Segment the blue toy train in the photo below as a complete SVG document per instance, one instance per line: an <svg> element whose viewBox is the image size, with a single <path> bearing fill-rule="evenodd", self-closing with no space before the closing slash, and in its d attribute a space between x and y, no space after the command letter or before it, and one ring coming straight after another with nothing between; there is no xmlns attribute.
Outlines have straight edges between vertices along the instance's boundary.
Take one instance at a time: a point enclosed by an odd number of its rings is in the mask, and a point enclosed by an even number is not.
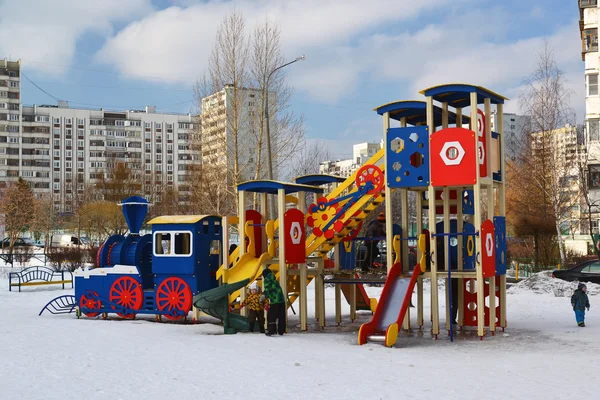
<svg viewBox="0 0 600 400"><path fill-rule="evenodd" d="M141 236L139 232L148 210L148 200L138 196L126 198L121 205L130 232L127 236L115 235L108 238L99 250L97 268L81 268L74 272L75 282L75 299L79 306L80 313L92 318L102 313L115 313L123 318L133 318L137 314L154 314L172 320L184 319L192 307L192 296L217 286L216 273L221 263L222 233L221 218L217 216L159 216L148 222L152 227L152 233Z"/></svg>

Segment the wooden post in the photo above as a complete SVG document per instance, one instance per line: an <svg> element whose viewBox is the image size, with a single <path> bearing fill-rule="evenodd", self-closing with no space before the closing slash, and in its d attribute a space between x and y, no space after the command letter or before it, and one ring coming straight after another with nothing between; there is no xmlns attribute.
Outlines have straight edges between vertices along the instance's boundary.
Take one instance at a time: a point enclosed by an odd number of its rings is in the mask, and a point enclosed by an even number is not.
<svg viewBox="0 0 600 400"><path fill-rule="evenodd" d="M393 216L391 196L392 192L388 184L388 174L384 174L385 209L386 219L385 223L386 227L386 255L387 273L389 274L393 264L392 248L393 236ZM387 133L390 126L390 117L389 112L383 113L384 146L387 146ZM387 163L387 154L385 154L382 162ZM388 147L384 147L385 150Z"/></svg>
<svg viewBox="0 0 600 400"><path fill-rule="evenodd" d="M451 281L447 277L447 273L451 266L448 261L448 257L450 250L449 236L443 236L444 252L444 256L443 260L444 270L446 271L445 278L446 283L445 287L446 295L446 317L445 326L446 330L450 330L450 324L451 312L450 305L451 301L450 294L450 289ZM450 220L449 216L450 206L450 192L448 187L444 187L442 192L443 196L443 219L444 233L446 234L450 233Z"/></svg>
<svg viewBox="0 0 600 400"><path fill-rule="evenodd" d="M284 295L286 307L285 306L286 320L287 321L288 296L287 283L287 266L285 260L285 242L284 237L290 233L285 231L284 226L284 215L286 208L285 195L286 197L285 189L278 189L277 201L278 199L278 211L279 227L278 231L279 257L279 264L280 284Z"/></svg>
<svg viewBox="0 0 600 400"><path fill-rule="evenodd" d="M299 305L300 321L300 329L305 332L308 328L307 309L307 267L306 263L302 263L298 265L300 274L299 279L300 280L299 287L299 299L300 307ZM306 213L306 208L305 193L302 191L298 193L298 209L304 213Z"/></svg>
<svg viewBox="0 0 600 400"><path fill-rule="evenodd" d="M408 255L409 251L408 240L409 235L408 198L408 189L400 189L401 199L401 222L402 232L400 244L400 247L402 255L402 268L403 274L409 275L409 265L408 261L409 259ZM391 203L391 198L389 202Z"/></svg>
<svg viewBox="0 0 600 400"><path fill-rule="evenodd" d="M419 277L417 284L417 324L421 329L423 325L424 292L423 294L423 282L422 277ZM421 234L423 227L423 223L422 192L416 192L416 209L417 213L416 224L416 229L417 237ZM417 245L417 262L421 259L422 252Z"/></svg>
<svg viewBox="0 0 600 400"><path fill-rule="evenodd" d="M316 285L314 285L318 288L319 294L318 314L319 318L319 325L322 329L326 325L325 310L325 302L324 289L325 291L324 282L324 261L322 257L318 261L318 269Z"/></svg>
<svg viewBox="0 0 600 400"><path fill-rule="evenodd" d="M482 242L481 233L476 238L476 269L477 283L476 287L477 293L477 302L478 336L483 337L485 333L484 327L485 323L484 318L484 309L485 305L484 288L485 283L484 280L481 262ZM473 223L476 231L481 232L481 226L482 222L481 213L481 180L479 176L479 157L475 157L476 178L476 182L474 186L474 219ZM475 149L478 149L477 120L478 105L477 102L477 93L473 91L470 95L471 127L475 134L474 141Z"/></svg>
<svg viewBox="0 0 600 400"><path fill-rule="evenodd" d="M505 161L505 140L503 118L503 104L497 104L497 113L499 117L498 122L498 133L500 137L500 145L499 158L501 167L502 179L498 186L499 208L499 215L504 217L506 216L505 197L506 170ZM503 330L506 326L507 311L506 304L506 274L500 276L499 288L500 294L500 326Z"/></svg>
<svg viewBox="0 0 600 400"><path fill-rule="evenodd" d="M238 196L239 200L238 207L238 230L239 244L238 246L239 250L239 256L241 257L245 252L245 225L246 221L245 204L245 191L240 191Z"/></svg>
<svg viewBox="0 0 600 400"><path fill-rule="evenodd" d="M431 269L430 273L431 279L431 307L432 333L436 338L439 333L439 304L438 295L437 272L437 267L436 259L437 255L436 250L437 238L434 236L431 237ZM428 202L429 206L428 213L428 220L429 230L431 234L436 234L436 209L435 190L430 181L428 188ZM434 117L433 100L431 96L426 97L427 109L427 122L429 130L429 141L431 136L435 131Z"/></svg>
<svg viewBox="0 0 600 400"><path fill-rule="evenodd" d="M486 180L489 183L486 185L487 197L487 218L493 222L493 218L495 211L495 202L493 178L492 167L492 153L491 149L492 145L491 128L491 102L490 98L484 98L485 128L486 141L485 150L485 163L488 176ZM493 336L495 334L496 318L496 278L495 275L488 278L489 284L489 328Z"/></svg>

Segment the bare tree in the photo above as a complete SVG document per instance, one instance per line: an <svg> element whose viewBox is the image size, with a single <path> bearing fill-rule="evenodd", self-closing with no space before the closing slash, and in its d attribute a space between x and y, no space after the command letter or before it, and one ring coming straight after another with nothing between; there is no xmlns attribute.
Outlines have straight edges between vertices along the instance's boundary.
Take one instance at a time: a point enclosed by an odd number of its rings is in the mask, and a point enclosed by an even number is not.
<svg viewBox="0 0 600 400"><path fill-rule="evenodd" d="M280 71L270 73L283 63L281 52L279 28L268 21L258 25L251 36L246 35L244 18L236 11L224 18L217 31L214 48L209 58L208 69L195 85L195 98L198 109L201 114L201 126L192 136L196 137L196 143L192 146L202 153L202 166L190 172L190 183L195 189L195 201L208 211L220 214L237 210L236 185L250 179L260 179L267 177L266 160L267 147L265 122L263 118L267 93L270 105L271 147L273 157L273 165L276 169L286 163L302 142L304 130L303 119L289 110L290 99L293 92L285 83L285 75ZM199 190L212 181L212 191ZM224 169L220 173L215 167Z"/></svg>
<svg viewBox="0 0 600 400"><path fill-rule="evenodd" d="M13 184L6 189L0 205L0 213L4 213L5 232L9 239L9 251L12 253L14 245L19 236L25 232L29 231L33 225L35 220L36 200L30 187L27 181L20 178Z"/></svg>
<svg viewBox="0 0 600 400"><path fill-rule="evenodd" d="M38 199L36 203L36 207L34 225L34 230L40 234L38 235L44 234L45 240L45 248L48 248L50 244L50 238L53 232L58 226L58 215L53 206L52 201L52 196L49 194ZM40 239L37 236L36 239Z"/></svg>
<svg viewBox="0 0 600 400"><path fill-rule="evenodd" d="M249 122L247 115L248 94L247 90L248 82L247 64L248 60L248 42L245 31L245 22L242 15L234 11L225 17L217 30L214 47L208 61L208 70L195 84L194 93L198 109L201 114L201 126L194 136L199 140L195 147L202 149L202 164L218 164L225 159L227 172L222 180L215 182L228 192L230 197L234 197L235 187L249 175L251 169L246 156L252 145L244 133ZM201 171L196 171L193 184L197 186L200 180L205 180ZM222 121L223 113L226 117L224 125Z"/></svg>
<svg viewBox="0 0 600 400"><path fill-rule="evenodd" d="M287 62L282 55L280 39L280 27L267 19L255 28L252 38L252 48L250 70L253 86L259 90L260 96L260 108L258 113L253 114L251 119L256 137L257 156L255 166L255 179L263 178L267 175L266 158L263 149L268 152L266 139L265 110L267 95L269 104L269 118L271 141L271 151L273 158L274 177L277 178L277 173L303 145L304 137L304 117L296 115L290 108L290 103L294 90L286 84L284 69L276 69Z"/></svg>
<svg viewBox="0 0 600 400"><path fill-rule="evenodd" d="M136 174L123 162L118 162L114 161L109 162L107 170L99 178L95 188L102 199L112 202L117 203L128 197L135 195L139 195L142 189L141 177Z"/></svg>
<svg viewBox="0 0 600 400"><path fill-rule="evenodd" d="M297 152L290 158L289 165L290 167L287 175L287 179L290 180L298 176L320 173L320 163L332 159L333 155L323 142L317 141L310 144L303 142L303 144Z"/></svg>
<svg viewBox="0 0 600 400"><path fill-rule="evenodd" d="M521 110L531 118L531 134L527 143L529 148L521 157L520 162L527 166L523 171L530 177L531 181L541 192L543 196L543 201L550 205L559 247L561 263L565 262L565 256L562 235L562 225L570 216L569 211L572 205L578 203L578 194L572 191L572 177L577 175L572 154L568 152L568 147L563 144L563 136L568 135L568 124L574 124L573 112L569 105L570 91L566 86L566 78L555 62L553 50L546 41L539 53L536 67L532 74L525 80L525 89L520 98Z"/></svg>

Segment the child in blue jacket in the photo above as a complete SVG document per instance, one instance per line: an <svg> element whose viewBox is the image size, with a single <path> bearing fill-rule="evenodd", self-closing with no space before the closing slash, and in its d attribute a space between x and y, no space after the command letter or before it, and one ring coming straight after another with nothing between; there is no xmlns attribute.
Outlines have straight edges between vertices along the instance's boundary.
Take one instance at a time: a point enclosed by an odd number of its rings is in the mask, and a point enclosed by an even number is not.
<svg viewBox="0 0 600 400"><path fill-rule="evenodd" d="M573 307L575 314L577 323L579 327L585 327L584 318L585 320L585 310L586 307L589 312L590 306L589 300L587 294L587 286L583 283L579 283L578 288L574 293L571 298L571 303Z"/></svg>

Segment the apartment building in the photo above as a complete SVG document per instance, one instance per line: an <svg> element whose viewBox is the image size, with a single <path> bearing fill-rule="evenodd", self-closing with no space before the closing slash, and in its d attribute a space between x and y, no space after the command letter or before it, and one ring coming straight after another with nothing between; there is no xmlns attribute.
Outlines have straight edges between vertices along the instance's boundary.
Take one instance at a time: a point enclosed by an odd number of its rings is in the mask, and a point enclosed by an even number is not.
<svg viewBox="0 0 600 400"><path fill-rule="evenodd" d="M155 107L147 107L142 110L111 111L102 109L70 108L67 102L61 102L57 105L42 105L22 106L20 96L20 62L0 61L0 188L21 177L29 182L36 196L52 196L54 208L59 212L71 212L86 191L97 183L99 178L120 163L124 163L131 169L134 179L140 182L143 194L150 197L170 187L180 192L183 202L189 196L188 171L193 164L200 162L200 157L191 146L190 138L196 123L192 114L175 114L157 113Z"/></svg>
<svg viewBox="0 0 600 400"><path fill-rule="evenodd" d="M257 89L245 88L236 88L232 85L226 85L222 90L202 99L201 130L201 149L202 163L222 166L224 171L233 171L235 162L234 158L237 153L240 181L244 181L254 179L256 171L256 162L258 155L258 149L259 125L263 117L261 113L261 91ZM261 170L266 174L268 161L267 154L266 140L264 138L261 151ZM272 137L271 144L272 148L276 148L276 138ZM277 155L273 153L273 164L275 169Z"/></svg>
<svg viewBox="0 0 600 400"><path fill-rule="evenodd" d="M502 117L503 119L504 136L506 141L505 144L505 157L508 159L517 157L523 143L523 141L531 131L531 119L529 116L514 114L516 113L504 113ZM491 116L491 130L495 131L499 123L500 117L494 109Z"/></svg>
<svg viewBox="0 0 600 400"><path fill-rule="evenodd" d="M369 159L381 149L383 145L383 140L379 143L372 143L366 142L353 145L353 155L352 159L340 160L332 160L321 162L319 168L320 174L330 174L344 177L348 177L357 170Z"/></svg>
<svg viewBox="0 0 600 400"><path fill-rule="evenodd" d="M0 60L0 186L7 176L18 177L20 146L19 135L21 131L21 99L20 61L13 62L6 59ZM7 175L9 170L11 175Z"/></svg>

